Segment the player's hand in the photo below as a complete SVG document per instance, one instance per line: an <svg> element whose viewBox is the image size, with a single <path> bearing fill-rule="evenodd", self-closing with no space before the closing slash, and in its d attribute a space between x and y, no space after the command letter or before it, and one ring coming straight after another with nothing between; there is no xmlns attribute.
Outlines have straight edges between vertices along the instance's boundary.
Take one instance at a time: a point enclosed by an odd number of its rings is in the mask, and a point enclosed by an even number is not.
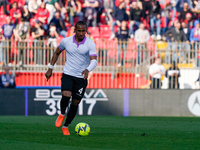
<svg viewBox="0 0 200 150"><path fill-rule="evenodd" d="M84 73L84 79L87 79L88 77L89 72L86 68L82 73L82 76Z"/></svg>
<svg viewBox="0 0 200 150"><path fill-rule="evenodd" d="M47 83L49 79L52 75L52 69L49 68L47 72L46 71L45 76L47 80Z"/></svg>

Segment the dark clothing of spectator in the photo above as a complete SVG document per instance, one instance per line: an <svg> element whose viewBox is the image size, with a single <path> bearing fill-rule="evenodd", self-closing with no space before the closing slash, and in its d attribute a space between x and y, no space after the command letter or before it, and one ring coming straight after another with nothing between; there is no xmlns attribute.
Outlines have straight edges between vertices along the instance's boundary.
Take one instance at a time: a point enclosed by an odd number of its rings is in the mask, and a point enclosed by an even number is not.
<svg viewBox="0 0 200 150"><path fill-rule="evenodd" d="M54 23L56 27L58 33L63 30L67 31L66 30L66 29L64 21L61 17L58 19L57 20L54 16L53 19L49 22L51 23L49 24Z"/></svg>
<svg viewBox="0 0 200 150"><path fill-rule="evenodd" d="M191 19L194 19L194 15L192 11L189 9L186 11L184 11L184 10L180 12L180 17L178 18L182 21L185 21L187 19L185 18L191 16Z"/></svg>
<svg viewBox="0 0 200 150"><path fill-rule="evenodd" d="M165 36L166 36L168 41L173 42L181 42L189 40L187 38L187 37L183 31L184 30L180 30L176 28L172 28L168 30L167 30L164 35Z"/></svg>
<svg viewBox="0 0 200 150"><path fill-rule="evenodd" d="M2 26L3 32L3 34L5 38L10 39L11 39L13 32L14 28L15 30L15 25L13 24L5 24Z"/></svg>
<svg viewBox="0 0 200 150"><path fill-rule="evenodd" d="M189 41L191 29L190 30L189 24L187 27L182 29L186 36L188 41Z"/></svg>
<svg viewBox="0 0 200 150"><path fill-rule="evenodd" d="M162 84L161 79L156 78L152 78L151 81L151 83L150 88L153 89L161 89Z"/></svg>
<svg viewBox="0 0 200 150"><path fill-rule="evenodd" d="M30 12L29 11L28 15L25 16L24 10L22 10L22 18L23 18L25 22L30 22L31 16Z"/></svg>
<svg viewBox="0 0 200 150"><path fill-rule="evenodd" d="M119 41L128 41L129 35L129 30L128 29L122 30L124 29L120 28L119 29L116 33L116 37L118 40Z"/></svg>
<svg viewBox="0 0 200 150"><path fill-rule="evenodd" d="M15 79L13 75L9 74L2 74L0 77L0 87L3 88L15 88L16 84L15 86ZM8 84L9 82L9 86L6 87L5 85Z"/></svg>
<svg viewBox="0 0 200 150"><path fill-rule="evenodd" d="M173 88L174 90L174 88L179 89L179 82L178 78L180 77L180 72L179 68L175 67L172 68L171 66L166 72L165 76L167 77L169 81L168 84L168 88L171 89ZM173 73L177 74L177 76L172 76Z"/></svg>
<svg viewBox="0 0 200 150"><path fill-rule="evenodd" d="M148 11L149 13L152 8L150 7L152 7L151 4L151 0L140 0L141 3L142 1L143 11L143 19L145 19L147 15L146 12Z"/></svg>
<svg viewBox="0 0 200 150"><path fill-rule="evenodd" d="M130 20L132 20L140 22L141 20L142 14L142 10L138 8L136 9L131 8L130 11Z"/></svg>
<svg viewBox="0 0 200 150"><path fill-rule="evenodd" d="M117 52L118 58L118 66L124 65L124 62L127 50L127 43L129 36L129 31L126 27L126 30L125 28L123 29L120 27L117 32L116 35L116 37L118 40ZM121 52L122 48L124 50L123 53L122 59L121 56Z"/></svg>
<svg viewBox="0 0 200 150"><path fill-rule="evenodd" d="M39 34L38 28L36 28L34 27L32 31L33 32L37 35L38 34ZM43 40L44 38L44 36L41 36L35 39L39 40ZM40 29L44 30L45 29L41 26L40 25Z"/></svg>
<svg viewBox="0 0 200 150"><path fill-rule="evenodd" d="M149 10L149 14L150 18L157 15L157 14L161 14L161 9L160 5L158 1L154 1L156 2L151 2L151 9Z"/></svg>
<svg viewBox="0 0 200 150"><path fill-rule="evenodd" d="M0 0L0 8L3 4L4 14L7 14L6 7L6 0Z"/></svg>
<svg viewBox="0 0 200 150"><path fill-rule="evenodd" d="M114 19L119 21L122 22L123 20L127 20L128 18L127 14L126 13L124 8L122 9L116 8L116 10L114 14Z"/></svg>

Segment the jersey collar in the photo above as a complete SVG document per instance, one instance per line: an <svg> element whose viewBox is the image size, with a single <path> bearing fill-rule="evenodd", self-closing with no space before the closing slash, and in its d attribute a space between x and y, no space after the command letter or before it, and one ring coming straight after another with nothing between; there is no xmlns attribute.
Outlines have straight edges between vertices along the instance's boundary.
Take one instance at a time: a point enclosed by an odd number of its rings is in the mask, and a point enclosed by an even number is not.
<svg viewBox="0 0 200 150"><path fill-rule="evenodd" d="M80 44L84 44L86 40L86 35L84 38L81 42L77 43L77 41L75 39L75 34L73 37L73 43L76 43L78 48Z"/></svg>

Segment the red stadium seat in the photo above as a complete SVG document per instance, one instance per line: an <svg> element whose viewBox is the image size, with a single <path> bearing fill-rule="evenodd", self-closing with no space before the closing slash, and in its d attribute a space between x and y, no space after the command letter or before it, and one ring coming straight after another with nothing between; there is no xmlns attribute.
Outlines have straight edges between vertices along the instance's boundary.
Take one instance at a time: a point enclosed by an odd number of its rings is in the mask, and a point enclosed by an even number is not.
<svg viewBox="0 0 200 150"><path fill-rule="evenodd" d="M35 21L37 21L33 18L30 19L30 24L31 26L35 26Z"/></svg>
<svg viewBox="0 0 200 150"><path fill-rule="evenodd" d="M167 27L167 24L166 17L161 17L161 28L163 28Z"/></svg>
<svg viewBox="0 0 200 150"><path fill-rule="evenodd" d="M109 25L103 25L105 26L101 26L100 34L102 38L108 38L112 35L112 31Z"/></svg>
<svg viewBox="0 0 200 150"><path fill-rule="evenodd" d="M6 24L6 15L2 14L0 16L0 27L4 24Z"/></svg>
<svg viewBox="0 0 200 150"><path fill-rule="evenodd" d="M97 27L88 27L88 30L94 38L99 38L100 36L99 28Z"/></svg>

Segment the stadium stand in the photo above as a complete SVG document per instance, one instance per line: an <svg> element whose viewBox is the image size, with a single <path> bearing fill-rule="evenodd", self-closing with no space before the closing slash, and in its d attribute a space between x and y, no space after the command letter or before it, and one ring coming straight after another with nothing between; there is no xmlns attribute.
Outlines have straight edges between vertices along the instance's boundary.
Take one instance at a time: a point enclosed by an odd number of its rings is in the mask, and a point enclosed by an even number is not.
<svg viewBox="0 0 200 150"><path fill-rule="evenodd" d="M108 12L113 16L116 9L120 3L124 3L124 11L126 11L128 28L130 28L129 23L129 12L131 9L133 0L127 5L127 1L119 0L110 3L108 7L104 5L108 3L103 3L103 0L98 0L99 4L103 10L98 9L97 18L97 25L95 26L90 25L88 28L89 36L96 44L97 50L99 55L98 66L91 76L89 87L110 88L139 88L148 82L149 79L148 68L144 68L153 63L154 59L158 57L162 57L162 62L166 69L169 67L172 61L176 61L180 68L190 68L190 69L199 67L199 47L197 42L191 41L184 41L191 45L189 51L183 47L177 46L174 53L172 49L168 49L169 43L174 43L174 37L163 34L167 31L162 31L162 38L158 40L152 36L149 40L144 49L139 49L135 40L134 37L128 41L128 46L125 58L125 65L117 68L117 44L115 39L110 39L112 32L111 27L112 25L108 18ZM34 40L30 33L31 33L35 25L35 22L39 19L37 13L31 13L31 17L29 21L30 29L31 29L27 39L23 42L28 42L27 47L23 47L23 68L19 64L19 58L22 48L17 43L19 42L15 40L15 33L13 33L10 43L5 39L1 32L0 55L0 72L2 72L3 64L10 64L13 71L16 75L16 86L47 86L47 84L42 81L42 73L47 65L52 54L55 49L47 45L48 35L48 28L45 32L42 42L44 43L41 48L34 44ZM199 19L199 13L198 6L189 0L183 3L188 3L187 9L184 5L174 5L167 1L157 0L160 5L161 11L155 15L160 15L161 29L169 30L175 26L177 22L187 22L188 27L192 30L194 21ZM50 6L55 10L59 11L65 23L65 29L67 32L67 36L73 35L74 28L70 23L69 11L69 4L73 4L74 0L68 1L63 1L59 0L55 1L46 1L44 0L45 4ZM28 0L9 0L6 6L7 14L4 14L3 6L0 7L0 27L6 23L6 18L12 10L12 15L18 12L12 9L12 4L17 1L19 10L22 12L24 6L28 5ZM151 33L150 22L150 11L157 12L154 10L148 10L144 12L143 8L144 2L141 0L137 1L138 8L142 10L148 17L141 16L141 22L144 23L146 29ZM57 64L58 67L55 74L55 81L52 82L51 86L57 86L59 83L60 72L62 71L62 65L65 60L65 55L63 54ZM86 21L88 16L85 16L85 5L83 1L78 0L81 4L81 12L83 12L83 20ZM42 50L41 63L36 65L37 49ZM190 10L189 18L180 18L181 11ZM166 62L166 51L170 50L170 62ZM32 84L27 81L33 78L39 78L36 83ZM61 35L56 39L58 46L63 37ZM38 10L42 0L33 0L38 6ZM74 25L80 18L74 15ZM121 86L119 81L129 83L125 86ZM200 32L195 32L194 36L200 38ZM175 53L177 53L177 59L175 60L171 59ZM137 64L138 58L138 54L140 58L141 63ZM116 33L119 25L114 27ZM43 24L40 17L40 24L42 27ZM144 59L144 54L148 56L147 59ZM52 12L49 12L50 16L56 11ZM100 83L92 83L97 80ZM70 6L76 8L76 5ZM186 61L182 59L186 57ZM141 51L140 55L138 51Z"/></svg>

